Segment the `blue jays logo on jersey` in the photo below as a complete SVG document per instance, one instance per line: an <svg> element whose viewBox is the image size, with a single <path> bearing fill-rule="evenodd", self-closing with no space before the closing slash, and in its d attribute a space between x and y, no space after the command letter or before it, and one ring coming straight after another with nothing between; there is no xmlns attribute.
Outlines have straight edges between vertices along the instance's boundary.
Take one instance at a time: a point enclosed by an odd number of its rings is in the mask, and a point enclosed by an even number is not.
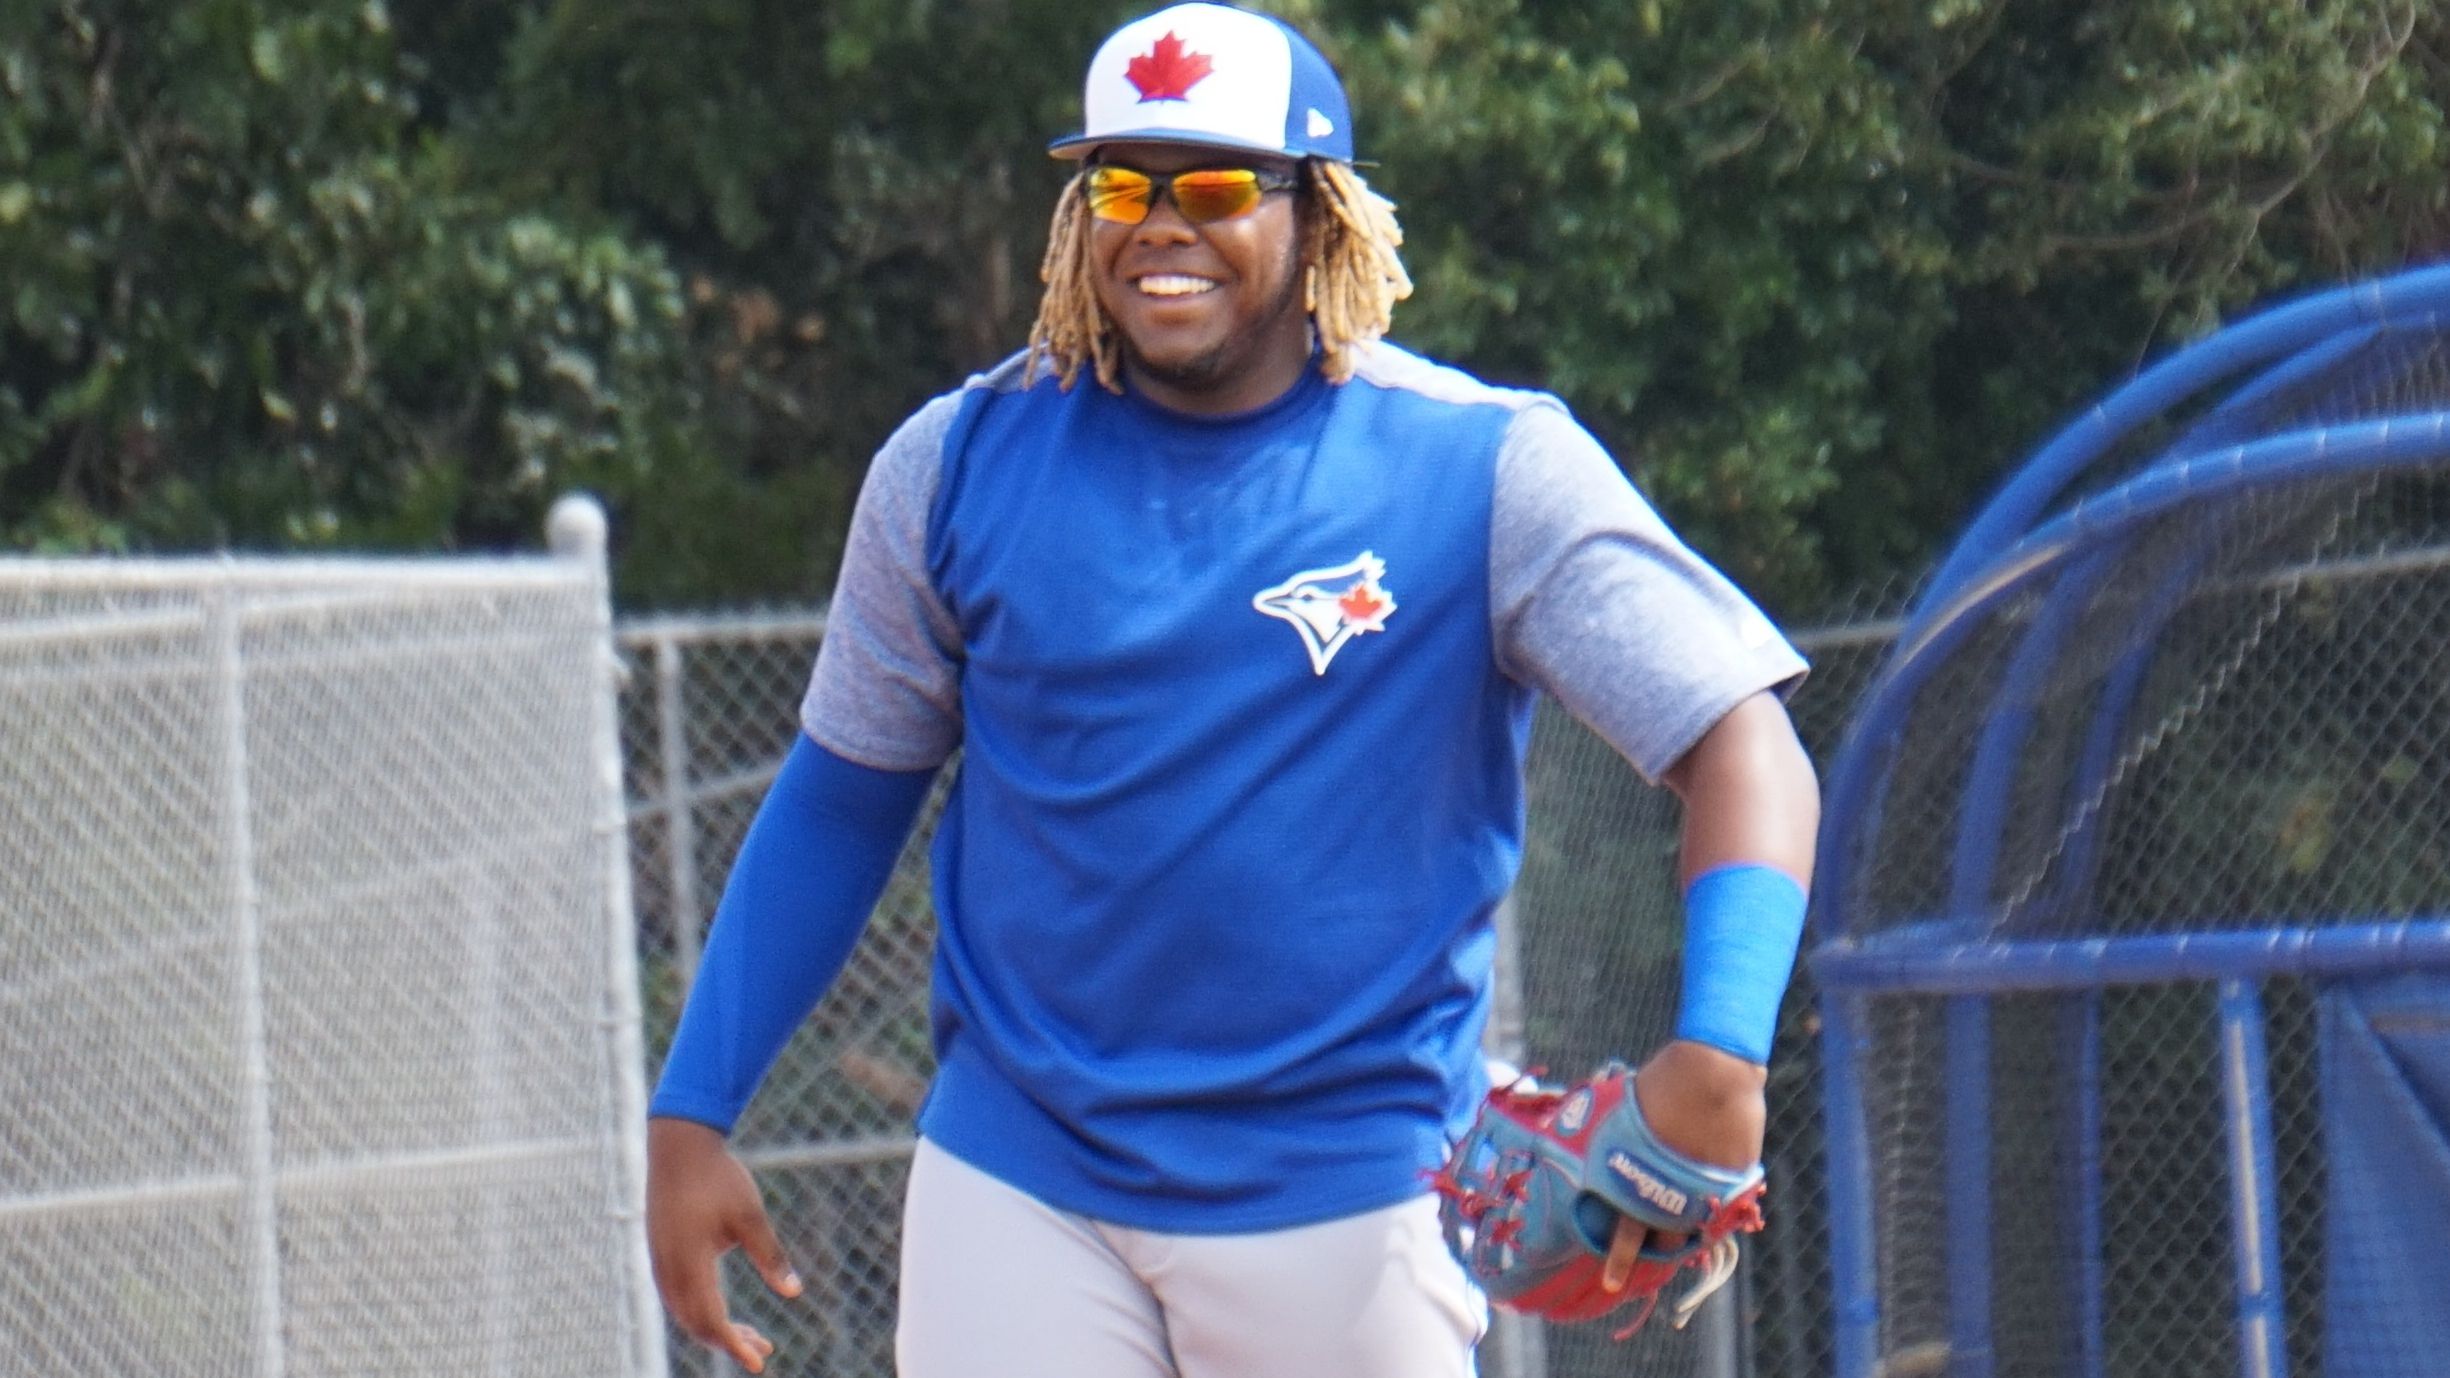
<svg viewBox="0 0 2450 1378"><path fill-rule="evenodd" d="M1366 549L1355 559L1333 567L1303 571L1253 596L1256 611L1289 623L1299 635L1316 675L1323 676L1336 654L1358 634L1384 631L1386 619L1397 609L1393 595L1384 587L1385 563Z"/></svg>

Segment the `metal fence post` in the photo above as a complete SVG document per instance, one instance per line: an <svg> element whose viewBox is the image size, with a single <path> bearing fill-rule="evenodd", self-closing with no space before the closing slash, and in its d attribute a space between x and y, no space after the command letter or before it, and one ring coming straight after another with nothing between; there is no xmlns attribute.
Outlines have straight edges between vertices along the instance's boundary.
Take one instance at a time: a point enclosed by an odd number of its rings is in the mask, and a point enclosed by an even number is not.
<svg viewBox="0 0 2450 1378"><path fill-rule="evenodd" d="M694 805L689 784L689 760L683 655L679 637L666 633L655 638L659 751L661 764L675 961L684 991L692 985L701 950L702 930Z"/></svg>
<svg viewBox="0 0 2450 1378"><path fill-rule="evenodd" d="M618 1137L621 1167L612 1214L626 1225L630 1253L635 1367L640 1375L663 1375L671 1371L664 1344L663 1311L653 1280L644 1225L646 1165L646 1116L645 1057L642 1038L642 995L636 943L638 929L627 843L628 825L618 703L620 667L611 608L607 516L593 499L574 495L557 500L548 518L549 545L558 558L585 562L592 587L591 644L601 666L602 682L592 697L598 833L605 865L606 981L602 1023L614 1064L615 1107L623 1122Z"/></svg>
<svg viewBox="0 0 2450 1378"><path fill-rule="evenodd" d="M252 1247L256 1371L263 1378L282 1378L285 1366L280 1245L262 959L262 918L252 829L239 590L224 579L206 593L205 606L215 654L214 690L221 749L224 870L232 928L240 1057L244 1216Z"/></svg>
<svg viewBox="0 0 2450 1378"><path fill-rule="evenodd" d="M1511 896L1500 903L1493 918L1496 944L1493 966L1491 1019L1482 1044L1486 1053L1519 1068L1527 1055L1526 1008L1523 991L1520 911ZM1505 1378L1546 1378L1548 1369L1543 1323L1512 1313L1492 1311L1489 1339Z"/></svg>
<svg viewBox="0 0 2450 1378"><path fill-rule="evenodd" d="M1739 1295L1744 1291L1744 1276L1750 1269L1749 1250L1741 1273L1704 1302L1694 1319L1699 1353L1698 1372L1701 1378L1740 1378L1744 1372Z"/></svg>

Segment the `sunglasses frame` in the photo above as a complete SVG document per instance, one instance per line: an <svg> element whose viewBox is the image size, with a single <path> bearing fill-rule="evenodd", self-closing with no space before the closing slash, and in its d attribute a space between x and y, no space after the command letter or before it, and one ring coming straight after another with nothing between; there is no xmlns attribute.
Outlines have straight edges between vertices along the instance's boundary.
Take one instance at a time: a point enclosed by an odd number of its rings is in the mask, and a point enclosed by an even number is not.
<svg viewBox="0 0 2450 1378"><path fill-rule="evenodd" d="M1297 165L1293 172L1280 172L1257 165L1228 163L1187 168L1162 174L1119 162L1098 161L1090 163L1085 175L1093 181L1097 168L1109 168L1146 178L1151 188L1145 208L1137 220L1122 220L1102 213L1091 193L1088 206L1093 220L1130 227L1144 223L1163 200L1171 200L1177 213L1190 225L1205 225L1239 219L1255 211L1268 194L1281 191L1298 193L1306 183ZM1201 218L1187 210L1174 185L1179 178L1217 172L1246 172L1252 175L1259 194L1248 207L1223 215Z"/></svg>

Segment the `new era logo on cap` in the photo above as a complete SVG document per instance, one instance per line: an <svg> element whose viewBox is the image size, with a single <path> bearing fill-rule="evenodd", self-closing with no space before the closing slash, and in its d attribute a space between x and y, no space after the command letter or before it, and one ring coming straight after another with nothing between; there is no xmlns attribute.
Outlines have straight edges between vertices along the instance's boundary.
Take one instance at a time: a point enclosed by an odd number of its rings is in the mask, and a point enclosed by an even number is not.
<svg viewBox="0 0 2450 1378"><path fill-rule="evenodd" d="M1109 37L1092 60L1084 88L1084 131L1051 146L1057 156L1078 157L1104 142L1137 141L1193 143L1350 161L1353 155L1346 98L1329 63L1307 39L1277 19L1219 4L1181 4L1129 23Z"/></svg>

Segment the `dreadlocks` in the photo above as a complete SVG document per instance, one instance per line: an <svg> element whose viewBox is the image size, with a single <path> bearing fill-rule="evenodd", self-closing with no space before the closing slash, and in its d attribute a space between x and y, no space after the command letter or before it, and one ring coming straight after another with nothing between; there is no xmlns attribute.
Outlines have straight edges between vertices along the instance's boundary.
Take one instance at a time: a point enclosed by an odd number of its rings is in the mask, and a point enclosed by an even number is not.
<svg viewBox="0 0 2450 1378"><path fill-rule="evenodd" d="M1369 188L1347 165L1327 159L1305 159L1307 189L1314 202L1303 241L1304 301L1321 348L1325 376L1339 384L1352 376L1358 349L1385 335L1394 303L1410 295L1413 286L1397 254L1403 238L1392 203ZM1094 298L1084 172L1069 180L1056 204L1040 276L1046 287L1032 331L1024 385L1035 379L1042 359L1053 368L1063 390L1073 387L1084 364L1090 365L1102 387L1120 393L1120 357L1115 328Z"/></svg>

